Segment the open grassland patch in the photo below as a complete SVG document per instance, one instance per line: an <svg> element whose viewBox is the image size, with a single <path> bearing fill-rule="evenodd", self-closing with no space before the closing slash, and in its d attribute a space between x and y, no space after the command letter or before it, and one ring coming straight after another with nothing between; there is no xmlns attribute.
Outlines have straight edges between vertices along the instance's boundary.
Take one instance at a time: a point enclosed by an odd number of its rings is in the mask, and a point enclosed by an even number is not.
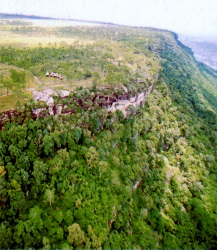
<svg viewBox="0 0 217 250"><path fill-rule="evenodd" d="M32 95L31 91L27 90L20 94L16 93L14 93L4 96L0 96L0 112L2 112L6 110L10 110L21 107L23 105L30 99L31 99Z"/></svg>
<svg viewBox="0 0 217 250"><path fill-rule="evenodd" d="M37 46L49 47L53 45L57 47L60 47L64 45L72 45L76 44L85 45L92 44L95 42L91 40L82 40L78 37L67 37L56 35L55 36L55 32L49 35L45 34L38 34L35 32L32 34L27 33L27 34L14 33L10 27L1 27L0 25L0 45L6 46L21 47L21 48L26 47L39 47Z"/></svg>

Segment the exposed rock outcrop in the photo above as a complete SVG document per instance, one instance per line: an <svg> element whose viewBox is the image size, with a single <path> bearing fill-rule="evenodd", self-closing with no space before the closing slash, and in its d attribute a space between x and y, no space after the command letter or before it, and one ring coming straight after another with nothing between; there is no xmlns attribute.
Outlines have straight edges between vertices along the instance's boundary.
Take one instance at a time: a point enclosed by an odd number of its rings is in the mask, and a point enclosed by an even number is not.
<svg viewBox="0 0 217 250"><path fill-rule="evenodd" d="M144 105L146 101L148 95L151 93L153 86L154 83L152 83L149 87L147 91L144 91L131 98L127 100L122 100L115 102L113 102L111 106L106 110L109 112L115 112L116 110L120 110L123 114L126 119L129 116L130 112L130 107L132 107L136 109Z"/></svg>
<svg viewBox="0 0 217 250"><path fill-rule="evenodd" d="M33 99L36 101L40 101L45 102L48 108L49 113L50 115L61 114L62 108L56 108L57 112L54 112L54 101L53 96L59 96L62 98L68 97L70 93L70 91L63 90L58 92L52 89L46 89L48 90L40 91L34 91L33 94ZM40 113L41 109L40 108L32 110L34 111L32 112L37 115ZM46 110L45 108L42 110Z"/></svg>
<svg viewBox="0 0 217 250"><path fill-rule="evenodd" d="M52 72L51 73L47 72L46 71L46 75L45 73L46 77L50 77L59 78L61 80L63 80L63 76L60 74Z"/></svg>
<svg viewBox="0 0 217 250"><path fill-rule="evenodd" d="M144 90L132 97L129 98L130 94L125 86L124 93L120 94L114 93L110 96L99 95L92 92L89 96L87 96L83 99L78 98L74 97L69 101L70 104L75 103L84 109L88 109L90 105L96 105L102 108L104 107L109 112L114 112L119 109L123 114L125 118L128 118L130 114L132 108L136 109L144 105L146 101L148 96L151 92L156 81L159 75L156 75L153 79L151 84L149 85L148 89ZM66 105L60 103L56 105L53 97L58 97L63 98L69 97L70 91L64 90L60 91L56 91L52 89L47 89L42 91L33 91L33 98L36 102L40 101L46 103L46 106L36 108L31 110L31 114L30 115L32 119L36 119L38 117L44 117L48 115L57 115L62 114L69 115L74 113L75 111L74 109L70 108ZM19 121L21 125L27 115L27 111L23 113L19 112L15 110L11 110L0 113L0 130L3 126L3 123L6 121L10 122L19 117L23 117Z"/></svg>

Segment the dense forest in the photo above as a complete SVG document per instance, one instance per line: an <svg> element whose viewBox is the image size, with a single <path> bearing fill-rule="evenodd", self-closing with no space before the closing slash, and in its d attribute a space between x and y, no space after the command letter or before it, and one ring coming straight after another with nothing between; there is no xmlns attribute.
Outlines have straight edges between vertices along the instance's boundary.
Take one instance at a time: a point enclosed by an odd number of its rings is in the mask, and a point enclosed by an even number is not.
<svg viewBox="0 0 217 250"><path fill-rule="evenodd" d="M215 71L197 62L189 49L179 42L176 34L167 31L143 28L114 27L75 27L47 28L28 26L12 26L9 31L20 36L40 37L46 34L63 38L61 43L50 43L46 45L28 46L24 44L1 45L0 50L0 63L2 67L0 78L0 88L9 96L15 93L24 93L31 79L31 74L39 78L42 83L39 88L47 89L48 81L45 75L46 71L60 72L64 77L62 88L73 90L67 98L54 97L55 103L71 110L70 115L51 115L47 114L42 117L32 117L31 112L37 105L46 106L30 100L16 108L20 115L6 120L1 112L2 126L0 133L0 248L65 248L150 249L213 249L217 246L216 224L217 110L217 77ZM121 96L124 92L128 99L146 89L153 84L152 93L148 96L145 105L139 108L129 107L129 117L125 118L121 111L111 112L90 97L106 96L111 99L114 95ZM69 39L75 39L71 45L63 40ZM50 86L60 82L54 79Z"/></svg>

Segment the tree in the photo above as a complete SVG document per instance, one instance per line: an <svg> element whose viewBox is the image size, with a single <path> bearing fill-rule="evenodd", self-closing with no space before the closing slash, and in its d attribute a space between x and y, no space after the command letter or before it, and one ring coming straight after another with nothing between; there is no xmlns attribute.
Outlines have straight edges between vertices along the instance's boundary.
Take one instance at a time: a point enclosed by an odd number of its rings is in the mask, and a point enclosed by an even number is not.
<svg viewBox="0 0 217 250"><path fill-rule="evenodd" d="M46 201L49 203L50 207L54 201L54 190L53 189L51 190L52 189L47 189L45 192L45 197Z"/></svg>
<svg viewBox="0 0 217 250"><path fill-rule="evenodd" d="M48 168L47 164L46 164L41 161L36 160L34 163L33 167L34 169L32 173L32 174L35 178L35 180L38 186L44 181L46 180L46 174L48 170Z"/></svg>
<svg viewBox="0 0 217 250"><path fill-rule="evenodd" d="M40 209L40 207L36 205L32 208L31 208L28 216L29 218L29 224L34 225L34 227L40 230L41 228L42 230L43 224L43 220L41 219L42 209Z"/></svg>
<svg viewBox="0 0 217 250"><path fill-rule="evenodd" d="M74 244L75 246L79 246L81 247L85 242L85 237L84 233L80 227L80 225L76 223L74 223L74 224L68 227L69 233L68 237L67 238L70 244Z"/></svg>
<svg viewBox="0 0 217 250"><path fill-rule="evenodd" d="M13 81L13 86L15 86L15 92L20 92L21 90L25 85L25 71L19 71L12 69L10 71L11 77L12 83Z"/></svg>
<svg viewBox="0 0 217 250"><path fill-rule="evenodd" d="M94 167L97 167L99 163L99 155L95 148L94 147L90 147L86 153L85 156L87 163L90 169Z"/></svg>
<svg viewBox="0 0 217 250"><path fill-rule="evenodd" d="M11 78L14 83L24 84L25 82L25 71L19 71L12 69L10 70L11 76Z"/></svg>
<svg viewBox="0 0 217 250"><path fill-rule="evenodd" d="M48 135L46 134L43 139L44 153L47 155L53 151L54 143L54 141L51 135Z"/></svg>
<svg viewBox="0 0 217 250"><path fill-rule="evenodd" d="M9 78L3 78L5 79L1 79L3 80L1 81L4 88L6 88L6 90L7 96L9 94L9 90L12 90L14 84L13 83L11 79Z"/></svg>
<svg viewBox="0 0 217 250"><path fill-rule="evenodd" d="M96 92L96 88L100 78L100 74L99 76L98 72L94 72L92 76L92 91L95 92Z"/></svg>

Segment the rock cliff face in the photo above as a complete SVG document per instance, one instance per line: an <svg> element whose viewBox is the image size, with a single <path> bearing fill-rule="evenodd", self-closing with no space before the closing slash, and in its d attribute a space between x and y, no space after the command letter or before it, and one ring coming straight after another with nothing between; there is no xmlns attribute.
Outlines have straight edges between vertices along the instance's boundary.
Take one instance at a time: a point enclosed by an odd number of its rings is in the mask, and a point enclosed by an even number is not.
<svg viewBox="0 0 217 250"><path fill-rule="evenodd" d="M123 114L126 119L129 115L131 107L136 109L144 105L145 102L152 89L152 85L148 91L144 91L137 94L135 96L128 99L120 100L112 102L112 106L108 105L111 104L105 99L103 104L102 106L108 107L107 110L109 112L115 112L116 110L120 110ZM40 113L48 109L49 113L49 115L57 115L62 114L63 106L64 105L58 104L54 105L54 100L52 96L56 94L52 92L46 93L38 92L37 94L37 98L34 98L35 100L45 102L47 106L43 108L39 108L32 110L35 115L40 116ZM68 97L68 96L70 92L68 90L68 93L63 96L62 95L59 97L63 98ZM97 98L96 96L95 101ZM102 99L99 100L102 101Z"/></svg>
<svg viewBox="0 0 217 250"><path fill-rule="evenodd" d="M117 102L113 102L111 106L106 110L109 112L115 112L116 110L120 110L123 114L126 119L129 116L130 112L130 108L134 108L136 109L142 106L144 106L145 103L149 94L151 93L153 87L153 83L146 92L146 90L127 100L121 100Z"/></svg>
<svg viewBox="0 0 217 250"><path fill-rule="evenodd" d="M59 96L62 98L68 97L70 93L70 91L62 90L58 93L52 89L47 89L49 90L39 91L34 91L33 93L33 97L34 101L38 102L39 101L46 103L47 107L43 108L38 108L33 110L32 112L36 115L40 115L40 112L48 109L50 115L56 115L61 114L62 108L61 106L56 107L56 113L55 110L55 106L53 97L56 96L56 97Z"/></svg>
<svg viewBox="0 0 217 250"><path fill-rule="evenodd" d="M25 118L30 114L32 119L36 119L38 117L44 117L50 115L58 115L62 114L67 115L74 113L74 110L70 109L67 105L62 104L62 100L69 97L71 91L64 90L56 91L52 89L48 89L41 91L33 91L33 99L36 104L39 102L46 104L41 107L37 107L30 110L30 113L28 111L20 112L16 110L11 110L4 112L0 114L0 130L5 122L10 122L17 118L21 117L19 122L22 123ZM90 108L84 102L89 100L93 104L97 104L99 107L104 108L109 112L114 112L118 110L122 112L124 116L124 118L128 118L132 109L137 109L145 104L146 101L152 90L155 83L158 78L158 75L155 75L152 81L146 89L136 94L131 98L128 90L125 86L122 86L123 90L123 93L118 95L119 94L115 93L110 96L105 96L102 94L97 94L91 93L90 96L85 97L85 100L72 97L71 102L72 103L74 102L84 109ZM55 103L54 97L60 97L60 103Z"/></svg>
<svg viewBox="0 0 217 250"><path fill-rule="evenodd" d="M114 112L120 110L123 114L125 118L128 118L130 113L130 109L135 108L133 109L138 109L139 107L144 106L148 96L151 92L153 88L154 84L158 78L158 75L155 75L151 83L147 89L140 92L129 98L128 89L124 86L122 86L123 90L124 90L124 94L117 96L112 97L107 97L99 95L95 95L94 97L91 96L88 98L92 98L92 102L96 102L99 101L99 106L106 108L108 112ZM57 115L62 114L64 105L60 104L55 104L54 101L53 96L59 96L60 98L64 98L69 97L70 91L63 90L58 93L51 89L47 89L49 90L38 92L34 91L33 98L36 102L39 101L46 102L47 108L40 108L33 110L33 113L38 116L40 116L40 112L43 112L48 109L49 115ZM84 108L86 108L82 104L82 100L72 100L74 101ZM64 111L64 114L70 114L72 110L67 110L69 111ZM139 83L145 83L145 80L143 81L140 80Z"/></svg>

